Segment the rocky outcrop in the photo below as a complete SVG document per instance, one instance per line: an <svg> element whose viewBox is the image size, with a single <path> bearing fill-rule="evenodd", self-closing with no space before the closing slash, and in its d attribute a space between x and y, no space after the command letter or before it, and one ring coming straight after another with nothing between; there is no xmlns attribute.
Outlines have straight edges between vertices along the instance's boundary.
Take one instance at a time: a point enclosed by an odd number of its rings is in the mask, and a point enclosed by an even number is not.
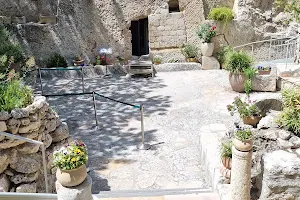
<svg viewBox="0 0 300 200"><path fill-rule="evenodd" d="M67 124L61 122L58 115L52 110L47 102L45 97L36 96L33 103L25 108L15 109L10 113L4 111L0 112L0 130L8 132L28 138L43 142L46 149L46 155L52 155L53 151L64 145L72 139L69 136L69 130ZM42 150L41 145L34 144L19 140L8 138L1 136L0 141L0 191L10 192L8 191L25 192L46 192L44 186L44 180L41 150ZM48 162L47 161L48 176L51 177L55 171L52 166L53 161L46 158ZM54 192L54 177L49 180L50 192Z"/></svg>

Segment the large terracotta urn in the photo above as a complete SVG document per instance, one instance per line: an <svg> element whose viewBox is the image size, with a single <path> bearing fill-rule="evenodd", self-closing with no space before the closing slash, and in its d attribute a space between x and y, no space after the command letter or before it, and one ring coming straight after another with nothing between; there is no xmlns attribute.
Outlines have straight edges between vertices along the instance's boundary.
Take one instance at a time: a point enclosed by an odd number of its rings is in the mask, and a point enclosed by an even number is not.
<svg viewBox="0 0 300 200"><path fill-rule="evenodd" d="M81 166L75 169L69 170L63 170L58 168L56 174L57 181L62 185L67 187L71 187L76 186L80 184L86 179L87 175L87 170L85 165L81 165Z"/></svg>
<svg viewBox="0 0 300 200"><path fill-rule="evenodd" d="M255 126L257 125L262 118L261 116L253 116L249 117L243 117L243 120L244 124Z"/></svg>
<svg viewBox="0 0 300 200"><path fill-rule="evenodd" d="M214 48L214 43L202 43L201 48L201 52L203 56L208 56L208 57L212 56Z"/></svg>
<svg viewBox="0 0 300 200"><path fill-rule="evenodd" d="M229 81L233 91L240 92L244 92L245 90L245 82L247 79L246 75L243 73L230 73L229 76Z"/></svg>

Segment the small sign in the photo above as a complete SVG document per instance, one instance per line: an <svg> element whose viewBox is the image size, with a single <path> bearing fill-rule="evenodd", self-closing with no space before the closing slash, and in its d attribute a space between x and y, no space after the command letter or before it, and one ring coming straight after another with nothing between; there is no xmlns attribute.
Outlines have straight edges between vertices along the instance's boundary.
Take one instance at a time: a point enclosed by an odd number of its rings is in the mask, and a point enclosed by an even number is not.
<svg viewBox="0 0 300 200"><path fill-rule="evenodd" d="M112 49L110 48L99 48L99 54L112 54Z"/></svg>

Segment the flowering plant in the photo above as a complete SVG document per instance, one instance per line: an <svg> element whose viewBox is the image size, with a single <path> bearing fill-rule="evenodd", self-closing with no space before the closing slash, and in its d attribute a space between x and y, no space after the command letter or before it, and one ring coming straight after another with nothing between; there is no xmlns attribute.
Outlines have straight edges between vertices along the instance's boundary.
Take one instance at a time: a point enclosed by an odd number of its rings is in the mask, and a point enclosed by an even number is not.
<svg viewBox="0 0 300 200"><path fill-rule="evenodd" d="M258 70L267 71L271 70L271 66L266 67L262 66L258 66L257 68Z"/></svg>
<svg viewBox="0 0 300 200"><path fill-rule="evenodd" d="M243 101L240 97L235 97L233 103L229 105L227 105L227 108L231 115L233 115L235 111L239 111L238 112L242 118L254 116L261 116L261 111L255 104L254 105L255 101L248 100L248 103L247 101Z"/></svg>
<svg viewBox="0 0 300 200"><path fill-rule="evenodd" d="M96 56L96 65L108 65L110 60L106 55L100 55Z"/></svg>
<svg viewBox="0 0 300 200"><path fill-rule="evenodd" d="M59 150L58 150L53 153L54 159L53 163L55 167L58 167L59 169L66 170L70 170L75 169L87 163L88 159L88 154L86 146L82 141L74 140L74 141L65 147L63 147Z"/></svg>
<svg viewBox="0 0 300 200"><path fill-rule="evenodd" d="M211 26L207 24L202 24L197 32L197 33L199 37L199 38L203 40L203 43L210 43L212 42L212 38L216 36L216 30L215 32L216 26Z"/></svg>

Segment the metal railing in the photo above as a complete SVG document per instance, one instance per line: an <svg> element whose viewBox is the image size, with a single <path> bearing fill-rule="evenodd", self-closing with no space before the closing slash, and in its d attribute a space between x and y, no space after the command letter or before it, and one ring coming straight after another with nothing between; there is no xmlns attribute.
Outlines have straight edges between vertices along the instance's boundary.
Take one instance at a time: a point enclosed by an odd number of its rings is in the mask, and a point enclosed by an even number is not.
<svg viewBox="0 0 300 200"><path fill-rule="evenodd" d="M45 154L45 146L43 142L38 141L31 139L19 136L20 135L15 135L8 133L4 132L0 132L0 135L4 135L3 136L19 140L21 140L31 143L41 145L42 149L43 165L44 174L45 186L46 193L50 192L49 191L48 184L47 172L47 168Z"/></svg>
<svg viewBox="0 0 300 200"><path fill-rule="evenodd" d="M288 60L295 57L297 52L297 45L299 36L295 36L297 37L286 37L272 38L267 40L263 40L249 43L237 46L232 49L237 50L242 50L248 53L254 58L256 62L269 61L273 61L274 63L277 59L279 61L282 60L287 65L288 63L292 63L294 61Z"/></svg>

